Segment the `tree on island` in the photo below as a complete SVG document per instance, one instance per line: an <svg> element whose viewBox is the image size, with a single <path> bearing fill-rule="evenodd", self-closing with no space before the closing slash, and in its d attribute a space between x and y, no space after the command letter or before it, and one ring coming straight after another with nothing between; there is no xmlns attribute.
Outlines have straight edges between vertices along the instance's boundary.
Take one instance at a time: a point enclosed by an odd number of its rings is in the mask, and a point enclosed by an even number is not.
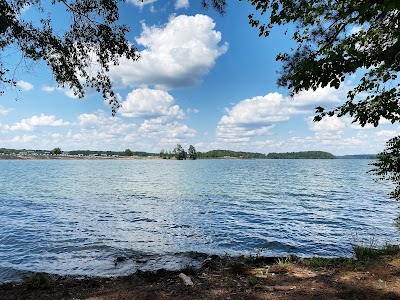
<svg viewBox="0 0 400 300"><path fill-rule="evenodd" d="M194 160L198 159L197 158L197 152L194 146L192 145L190 145L188 149L188 155L189 159Z"/></svg>
<svg viewBox="0 0 400 300"><path fill-rule="evenodd" d="M126 149L124 152L125 156L133 156L133 152L129 149Z"/></svg>
<svg viewBox="0 0 400 300"><path fill-rule="evenodd" d="M172 153L173 153L176 159L178 160L182 160L187 158L187 154L186 152L180 144L177 144Z"/></svg>
<svg viewBox="0 0 400 300"><path fill-rule="evenodd" d="M331 1L319 0L310 1L298 0L248 0L254 7L258 15L249 14L249 24L259 29L259 35L267 37L275 26L296 25L292 38L297 44L289 53L279 53L275 59L282 62L278 86L289 88L292 96L306 90L314 90L330 86L338 89L347 76L354 74L363 74L358 84L348 92L346 102L330 110L317 106L314 121L319 121L325 117L349 115L354 123L358 123L363 127L368 124L378 126L380 122L387 120L393 123L400 121L400 84L398 78L400 70L400 0L335 0ZM372 172L384 179L393 181L397 186L391 196L400 199L400 135L387 141L386 149L380 154ZM201 0L204 6L211 4L219 13L224 13L227 4L227 0Z"/></svg>
<svg viewBox="0 0 400 300"><path fill-rule="evenodd" d="M62 154L61 148L57 147L58 148L53 148L55 149L51 150L51 154L55 155L59 155Z"/></svg>

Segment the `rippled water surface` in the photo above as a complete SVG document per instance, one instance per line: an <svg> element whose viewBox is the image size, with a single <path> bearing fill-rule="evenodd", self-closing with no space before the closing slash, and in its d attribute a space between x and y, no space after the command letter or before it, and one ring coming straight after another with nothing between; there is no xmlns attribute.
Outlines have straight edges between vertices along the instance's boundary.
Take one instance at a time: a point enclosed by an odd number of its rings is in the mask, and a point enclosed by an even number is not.
<svg viewBox="0 0 400 300"><path fill-rule="evenodd" d="M394 221L399 212L398 204L386 196L391 186L381 182L376 183L366 172L370 169L369 160L208 160L186 161L164 160L51 160L17 161L0 160L0 281L16 280L28 271L42 271L59 274L88 275L116 275L132 273L137 269L177 268L201 259L204 254L232 254L261 252L266 255L335 256L351 256L352 243L363 242L380 244L399 242L400 235ZM126 261L115 263L116 257L126 257Z"/></svg>

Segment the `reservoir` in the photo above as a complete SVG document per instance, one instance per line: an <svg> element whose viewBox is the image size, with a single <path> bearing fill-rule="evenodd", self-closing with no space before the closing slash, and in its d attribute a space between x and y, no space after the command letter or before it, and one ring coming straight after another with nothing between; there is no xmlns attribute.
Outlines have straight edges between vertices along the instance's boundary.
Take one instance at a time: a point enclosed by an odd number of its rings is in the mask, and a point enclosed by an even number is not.
<svg viewBox="0 0 400 300"><path fill-rule="evenodd" d="M148 160L0 160L0 282L16 281L29 272L45 272L64 275L91 275L110 276L131 274L136 270L175 269L190 264L197 264L209 254L244 254L278 256L293 254L304 257L319 256L352 256L352 245L357 244L379 246L388 243L400 243L400 234L395 220L399 215L398 203L387 196L393 187L388 182L374 181L373 176L366 173L371 167L372 160L335 159L331 160L204 160Z"/></svg>

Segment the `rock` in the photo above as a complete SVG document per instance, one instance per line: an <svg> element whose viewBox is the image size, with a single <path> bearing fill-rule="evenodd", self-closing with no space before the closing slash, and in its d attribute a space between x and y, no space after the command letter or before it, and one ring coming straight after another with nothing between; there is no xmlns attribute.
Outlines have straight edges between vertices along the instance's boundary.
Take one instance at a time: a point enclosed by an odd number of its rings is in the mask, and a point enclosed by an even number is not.
<svg viewBox="0 0 400 300"><path fill-rule="evenodd" d="M184 274L185 273L181 273L180 272L179 277L183 282L186 286L192 286L194 285L190 277Z"/></svg>
<svg viewBox="0 0 400 300"><path fill-rule="evenodd" d="M140 256L141 257L138 257L135 259L136 263L147 263L148 260L147 259Z"/></svg>
<svg viewBox="0 0 400 300"><path fill-rule="evenodd" d="M118 263L123 262L127 260L127 258L122 256L118 256L114 261L114 265L117 266Z"/></svg>

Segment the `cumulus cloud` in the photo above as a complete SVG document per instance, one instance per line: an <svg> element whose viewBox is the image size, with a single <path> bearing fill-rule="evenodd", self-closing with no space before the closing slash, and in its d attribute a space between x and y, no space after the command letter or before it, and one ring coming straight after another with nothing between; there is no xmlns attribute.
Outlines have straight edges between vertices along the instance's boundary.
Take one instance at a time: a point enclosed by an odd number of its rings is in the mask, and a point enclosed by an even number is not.
<svg viewBox="0 0 400 300"><path fill-rule="evenodd" d="M311 90L301 92L293 97L292 100L294 106L314 106L328 104L337 103L341 103L347 97L347 93L350 88L347 84L342 84L338 90L332 87L328 87L316 89L315 91Z"/></svg>
<svg viewBox="0 0 400 300"><path fill-rule="evenodd" d="M21 88L21 89L25 91L29 91L33 89L34 87L35 86L30 83L22 80L21 80L17 82L17 86Z"/></svg>
<svg viewBox="0 0 400 300"><path fill-rule="evenodd" d="M40 89L43 91L50 93L54 91L55 89L55 87L48 86L44 86Z"/></svg>
<svg viewBox="0 0 400 300"><path fill-rule="evenodd" d="M168 123L166 123L160 118L156 119L150 120L145 120L141 125L138 131L143 136L157 139L161 143L176 143L180 142L185 141L190 138L192 138L197 134L196 130L190 128L186 125L176 121Z"/></svg>
<svg viewBox="0 0 400 300"><path fill-rule="evenodd" d="M188 8L189 6L189 0L176 0L175 5L175 9Z"/></svg>
<svg viewBox="0 0 400 300"><path fill-rule="evenodd" d="M214 21L209 16L199 15L189 16L183 15L171 17L169 21L165 26L161 27L154 26L150 27L143 23L143 30L141 35L135 41L145 49L140 52L141 57L139 61L133 62L122 58L118 66L111 66L110 75L114 83L123 87L130 86L151 85L161 89L167 89L191 86L198 84L214 65L217 58L226 52L228 48L227 44L219 45L221 41L221 33L214 30L215 25Z"/></svg>
<svg viewBox="0 0 400 300"><path fill-rule="evenodd" d="M127 2L132 4L137 7L142 8L146 5L151 4L157 1L158 0L128 0Z"/></svg>
<svg viewBox="0 0 400 300"><path fill-rule="evenodd" d="M308 125L310 130L316 132L326 132L339 131L344 129L346 125L341 119L336 116L331 116L333 117L326 117L321 120L321 121L317 122L313 122L313 117L309 117L307 120Z"/></svg>
<svg viewBox="0 0 400 300"><path fill-rule="evenodd" d="M126 100L120 104L123 106L118 110L120 114L125 117L157 118L162 117L182 119L185 115L178 105L173 105L175 100L170 94L164 91L160 90L156 90L145 88L142 88L134 90L128 94Z"/></svg>
<svg viewBox="0 0 400 300"><path fill-rule="evenodd" d="M33 141L37 139L37 136L35 135L24 135L22 136L15 136L11 141L15 143L28 143Z"/></svg>
<svg viewBox="0 0 400 300"><path fill-rule="evenodd" d="M113 117L101 110L100 110L95 113L88 114L86 113L79 115L77 118L79 122L79 126L85 130L90 129L94 129L100 131L105 132L110 135L121 135L125 134L130 133L136 128L136 124L131 122L124 122L121 118Z"/></svg>
<svg viewBox="0 0 400 300"><path fill-rule="evenodd" d="M39 116L33 116L30 118L24 119L10 126L6 125L6 129L12 131L33 131L35 127L46 126L57 127L70 125L70 123L69 122L65 122L61 119L57 119L56 116L52 115L46 115L42 114Z"/></svg>
<svg viewBox="0 0 400 300"><path fill-rule="evenodd" d="M392 138L398 135L399 135L399 131L393 130L381 130L377 132L376 135L381 137Z"/></svg>
<svg viewBox="0 0 400 300"><path fill-rule="evenodd" d="M11 110L7 109L4 107L0 105L0 115L7 116L10 111Z"/></svg>
<svg viewBox="0 0 400 300"><path fill-rule="evenodd" d="M270 129L274 126L274 123L289 120L290 116L298 114L306 113L309 111L300 110L290 104L290 102L278 93L270 93L264 96L258 96L250 99L246 99L240 102L232 108L227 110L227 114L222 117L218 124L216 132L218 138L228 139L232 141L248 141L251 136L259 136L268 134Z"/></svg>
<svg viewBox="0 0 400 300"><path fill-rule="evenodd" d="M101 110L94 113L85 113L78 116L77 117L78 122L75 127L69 130L65 138L69 143L74 145L78 144L80 148L85 147L89 149L105 149L109 148L116 149L129 140L131 141L135 139L137 135L137 127L135 123L125 121L118 117L113 117Z"/></svg>

